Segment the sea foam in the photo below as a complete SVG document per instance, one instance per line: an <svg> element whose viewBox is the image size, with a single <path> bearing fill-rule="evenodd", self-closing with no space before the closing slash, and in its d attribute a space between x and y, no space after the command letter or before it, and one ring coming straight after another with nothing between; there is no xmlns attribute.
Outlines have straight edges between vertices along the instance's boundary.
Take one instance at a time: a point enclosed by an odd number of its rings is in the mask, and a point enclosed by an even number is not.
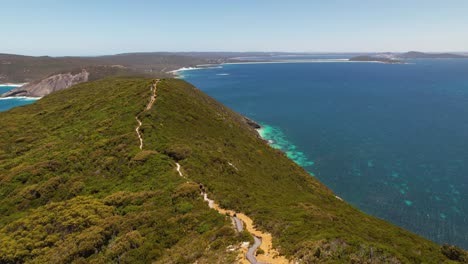
<svg viewBox="0 0 468 264"><path fill-rule="evenodd" d="M29 83L26 83L3 83L4 84L0 84L0 87L20 87L25 85Z"/></svg>
<svg viewBox="0 0 468 264"><path fill-rule="evenodd" d="M0 100L14 100L14 99L18 100L31 101L35 101L40 99L43 97L29 97L23 96L20 96L16 97L0 97Z"/></svg>
<svg viewBox="0 0 468 264"><path fill-rule="evenodd" d="M271 147L278 149L284 152L287 156L289 158L299 165L305 167L311 166L315 163L309 160L305 154L305 153L299 150L298 147L288 140L285 134L279 128L264 124L261 124L261 128L257 130L260 136L268 142Z"/></svg>

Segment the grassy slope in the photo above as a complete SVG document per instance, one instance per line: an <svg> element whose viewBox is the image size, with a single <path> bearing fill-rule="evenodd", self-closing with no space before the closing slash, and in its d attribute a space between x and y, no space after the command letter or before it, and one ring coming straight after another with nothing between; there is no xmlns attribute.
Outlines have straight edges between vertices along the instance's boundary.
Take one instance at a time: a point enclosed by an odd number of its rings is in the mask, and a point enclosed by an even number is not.
<svg viewBox="0 0 468 264"><path fill-rule="evenodd" d="M150 80L115 78L84 84L48 96L32 105L17 108L0 115L0 227L0 262L32 260L39 263L46 261L94 261L98 263L119 260L123 262L145 262L157 260L163 263L178 262L228 262L234 259L233 254L225 251L226 246L240 242L242 238L231 230L229 220L208 209L198 195L196 185L185 183L176 173L173 158L179 159L186 175L207 187L209 194L224 207L247 213L259 227L273 233L275 246L285 255L306 261L338 262L363 261L417 263L436 263L448 261L440 252L440 246L378 219L367 216L334 197L333 193L279 152L267 146L243 121L242 117L232 112L185 82L178 80L163 80L158 86L158 96L155 106L141 117L146 151L140 152L134 128L136 124L134 115L143 109L148 100Z"/></svg>

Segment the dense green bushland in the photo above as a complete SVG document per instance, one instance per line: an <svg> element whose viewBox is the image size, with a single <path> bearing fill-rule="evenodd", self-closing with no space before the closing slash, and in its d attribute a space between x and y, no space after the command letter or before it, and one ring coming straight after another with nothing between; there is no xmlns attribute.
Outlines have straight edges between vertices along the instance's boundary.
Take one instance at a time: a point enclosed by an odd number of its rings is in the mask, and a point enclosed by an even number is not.
<svg viewBox="0 0 468 264"><path fill-rule="evenodd" d="M197 259L202 262L229 262L235 258L235 253L226 252L226 247L241 241L231 227L230 220L209 209L197 193L187 191L185 180L176 173L174 161L166 155L150 150L140 151L134 129L136 125L134 116L143 109L149 98L150 81L138 79L113 79L90 83L48 96L32 105L17 108L0 115L0 245L0 263L30 262L35 263L64 263L74 261L78 263L105 263L112 261L123 263L147 263L153 261L164 263L192 263Z"/></svg>
<svg viewBox="0 0 468 264"><path fill-rule="evenodd" d="M154 261L165 263L226 263L234 261L236 253L225 249L250 237L235 233L228 218L208 209L198 193L198 183L203 184L211 196L224 207L248 214L260 228L273 233L275 246L286 256L308 263L441 263L466 259L466 252L452 247L443 247L383 221L366 215L337 199L332 192L278 151L267 146L246 123L241 116L227 109L182 80L162 80L158 85L158 96L154 107L140 116L145 151L138 150L135 115L143 110L149 99L151 79L111 78L80 85L50 95L31 105L15 108L0 115L0 263L28 262L33 263L53 262L96 263L146 263ZM193 182L188 182L176 174L175 161L180 163L184 172Z"/></svg>

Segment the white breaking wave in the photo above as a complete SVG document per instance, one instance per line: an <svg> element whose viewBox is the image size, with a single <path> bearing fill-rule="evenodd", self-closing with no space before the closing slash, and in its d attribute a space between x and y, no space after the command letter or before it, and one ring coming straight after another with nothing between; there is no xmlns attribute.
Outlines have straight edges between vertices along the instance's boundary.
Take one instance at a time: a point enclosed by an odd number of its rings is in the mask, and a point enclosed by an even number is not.
<svg viewBox="0 0 468 264"><path fill-rule="evenodd" d="M0 87L20 87L25 85L29 83L16 83L18 84L12 83L2 83L4 84L0 84Z"/></svg>
<svg viewBox="0 0 468 264"><path fill-rule="evenodd" d="M170 73L179 76L181 76L181 73L179 72L195 70L210 69L222 68L222 66L210 66L207 64L205 65L197 65L201 67L183 67L179 69L171 71L166 72L166 73Z"/></svg>
<svg viewBox="0 0 468 264"><path fill-rule="evenodd" d="M185 71L199 69L201 68L191 67L183 67L182 68L175 70L166 72L168 73L172 73L175 74L181 71Z"/></svg>
<svg viewBox="0 0 468 264"><path fill-rule="evenodd" d="M30 100L38 100L42 98L43 97L29 97L23 96L19 96L17 97L1 97L0 100L6 100L15 99Z"/></svg>

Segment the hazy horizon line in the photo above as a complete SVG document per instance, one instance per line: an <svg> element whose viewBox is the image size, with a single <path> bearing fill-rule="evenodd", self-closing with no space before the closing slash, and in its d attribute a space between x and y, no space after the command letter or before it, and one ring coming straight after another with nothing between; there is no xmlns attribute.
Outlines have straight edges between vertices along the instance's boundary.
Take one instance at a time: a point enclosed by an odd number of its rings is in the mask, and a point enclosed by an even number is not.
<svg viewBox="0 0 468 264"><path fill-rule="evenodd" d="M125 54L131 54L158 53L267 53L265 54L271 53L275 54L275 53L298 54L311 54L309 55L318 54L364 54L387 53L401 53L412 52L435 53L468 53L468 51L422 51L418 50L396 51L234 51L229 51L125 51L114 53L110 53L105 54L103 53L95 54L67 55L49 55L45 54L37 55L39 54L16 53L6 53L0 52L0 54L7 55L17 55L21 56L42 57L92 57L109 56Z"/></svg>

